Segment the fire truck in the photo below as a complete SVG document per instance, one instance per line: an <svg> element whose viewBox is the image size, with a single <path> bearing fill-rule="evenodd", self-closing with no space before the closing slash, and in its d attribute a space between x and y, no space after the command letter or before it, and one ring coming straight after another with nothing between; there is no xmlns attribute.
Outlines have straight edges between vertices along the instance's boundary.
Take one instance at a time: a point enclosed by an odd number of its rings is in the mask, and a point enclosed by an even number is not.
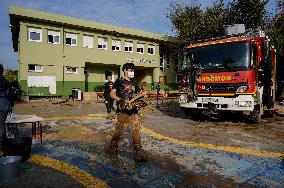
<svg viewBox="0 0 284 188"><path fill-rule="evenodd" d="M213 38L197 42L186 47L184 51L183 60L180 66L183 73L183 79L180 86L180 97L179 102L182 109L193 117L198 117L203 114L213 114L231 111L232 112L239 112L246 115L252 123L259 123L263 114L265 109L273 108L275 99L276 75L276 52L269 39L262 31L253 32L217 38Z"/></svg>

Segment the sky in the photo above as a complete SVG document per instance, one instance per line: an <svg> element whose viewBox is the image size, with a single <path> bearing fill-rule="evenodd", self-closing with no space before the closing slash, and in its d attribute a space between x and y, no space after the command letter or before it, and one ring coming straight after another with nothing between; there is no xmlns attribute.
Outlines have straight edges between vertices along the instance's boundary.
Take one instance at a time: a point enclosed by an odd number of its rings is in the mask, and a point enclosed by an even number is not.
<svg viewBox="0 0 284 188"><path fill-rule="evenodd" d="M8 12L9 6L13 5L45 11L89 20L134 28L146 31L169 35L173 35L171 23L167 17L170 2L180 1L182 0L0 0L0 63L4 64L4 68L17 69L18 63L18 54L14 52L13 53L11 32L9 26L9 16ZM211 5L214 0L184 0L185 2L194 3L200 3L204 8ZM270 0L268 7L270 13L274 13L276 10L276 0ZM228 3L228 0L224 1Z"/></svg>

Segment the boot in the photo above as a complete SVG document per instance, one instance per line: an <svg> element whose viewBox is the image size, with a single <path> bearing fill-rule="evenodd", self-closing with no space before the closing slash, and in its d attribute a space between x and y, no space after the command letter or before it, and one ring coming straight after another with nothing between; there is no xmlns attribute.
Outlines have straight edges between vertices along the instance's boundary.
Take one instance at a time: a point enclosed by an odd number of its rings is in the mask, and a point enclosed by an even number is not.
<svg viewBox="0 0 284 188"><path fill-rule="evenodd" d="M143 151L141 146L140 144L136 144L134 147L134 158L135 162L144 162L149 160L150 158L149 154L147 154L144 150Z"/></svg>

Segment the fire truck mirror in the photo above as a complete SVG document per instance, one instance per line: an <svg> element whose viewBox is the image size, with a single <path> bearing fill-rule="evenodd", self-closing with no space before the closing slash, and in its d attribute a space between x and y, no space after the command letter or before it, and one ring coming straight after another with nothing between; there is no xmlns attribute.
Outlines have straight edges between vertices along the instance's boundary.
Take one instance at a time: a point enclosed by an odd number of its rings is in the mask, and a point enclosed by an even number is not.
<svg viewBox="0 0 284 188"><path fill-rule="evenodd" d="M268 39L264 41L263 44L263 53L264 51L263 55L265 60L269 59L270 53L270 42Z"/></svg>
<svg viewBox="0 0 284 188"><path fill-rule="evenodd" d="M264 70L261 68L259 68L258 71L258 84L259 86L263 86L264 78Z"/></svg>

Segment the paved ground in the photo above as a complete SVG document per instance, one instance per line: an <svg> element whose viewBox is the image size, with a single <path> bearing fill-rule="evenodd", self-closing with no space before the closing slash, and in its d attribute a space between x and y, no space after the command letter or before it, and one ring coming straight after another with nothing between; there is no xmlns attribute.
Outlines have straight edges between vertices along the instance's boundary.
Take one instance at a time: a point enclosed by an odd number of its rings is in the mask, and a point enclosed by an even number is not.
<svg viewBox="0 0 284 188"><path fill-rule="evenodd" d="M142 126L141 133L144 148L151 154L152 158L151 162L139 164L134 163L128 129L124 134L121 142L119 155L114 158L107 155L105 150L116 123L105 119L103 103L96 103L71 102L58 105L50 103L26 103L15 105L15 114L36 114L46 119L43 144L34 143L32 150L33 154L44 156L71 164L83 170L113 187L284 187L284 117L277 116L263 119L260 125L254 125L246 123L243 117L234 115L220 118L200 121L194 121L184 115L179 109L177 103L171 102L169 106L167 102L158 109L146 109L141 114L141 122ZM46 178L46 185L52 185L53 179ZM14 183L23 180L21 175Z"/></svg>

